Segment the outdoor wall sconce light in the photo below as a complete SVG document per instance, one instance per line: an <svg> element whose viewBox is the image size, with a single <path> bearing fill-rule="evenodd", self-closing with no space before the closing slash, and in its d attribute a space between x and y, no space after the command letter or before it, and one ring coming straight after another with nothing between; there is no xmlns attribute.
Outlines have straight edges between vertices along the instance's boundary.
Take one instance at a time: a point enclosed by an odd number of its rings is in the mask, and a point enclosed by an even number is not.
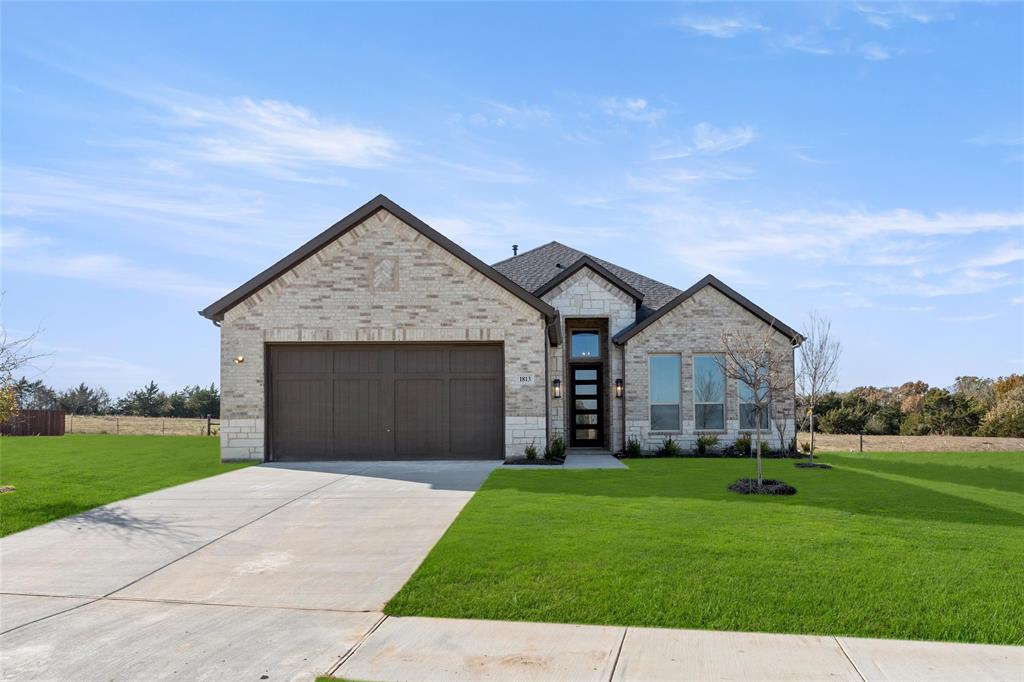
<svg viewBox="0 0 1024 682"><path fill-rule="evenodd" d="M622 379L615 379L615 387L614 389L616 398L623 398L624 392L624 387Z"/></svg>
<svg viewBox="0 0 1024 682"><path fill-rule="evenodd" d="M558 399L562 397L561 384L561 380L556 378L552 382L552 394L554 398Z"/></svg>
<svg viewBox="0 0 1024 682"><path fill-rule="evenodd" d="M244 363L245 359L243 355L238 355L233 360L235 364L240 364Z"/></svg>

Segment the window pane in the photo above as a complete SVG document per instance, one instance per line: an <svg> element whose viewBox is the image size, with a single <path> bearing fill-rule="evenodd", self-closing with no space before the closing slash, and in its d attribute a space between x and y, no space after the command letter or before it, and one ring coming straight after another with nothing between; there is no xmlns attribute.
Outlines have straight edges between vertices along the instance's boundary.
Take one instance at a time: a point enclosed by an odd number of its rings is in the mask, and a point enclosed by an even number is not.
<svg viewBox="0 0 1024 682"><path fill-rule="evenodd" d="M579 425L594 425L598 424L598 414L576 414L576 423Z"/></svg>
<svg viewBox="0 0 1024 682"><path fill-rule="evenodd" d="M695 430L724 430L725 425L724 414L724 405L720 404L697 404L695 407Z"/></svg>
<svg viewBox="0 0 1024 682"><path fill-rule="evenodd" d="M576 433L576 440L595 440L597 437L597 429L577 429L575 433Z"/></svg>
<svg viewBox="0 0 1024 682"><path fill-rule="evenodd" d="M597 386L594 384L585 384L583 385L575 385L575 391L576 395L586 395L588 396L597 394Z"/></svg>
<svg viewBox="0 0 1024 682"><path fill-rule="evenodd" d="M678 405L651 405L651 429L655 431L674 431L679 430L679 410Z"/></svg>
<svg viewBox="0 0 1024 682"><path fill-rule="evenodd" d="M694 403L724 403L725 397L725 381L723 371L716 360L716 356L704 355L699 355L693 357L694 367Z"/></svg>
<svg viewBox="0 0 1024 682"><path fill-rule="evenodd" d="M740 430L755 430L755 411L754 404L740 404ZM767 429L769 425L769 414L767 409L763 409L761 415L761 429Z"/></svg>
<svg viewBox="0 0 1024 682"><path fill-rule="evenodd" d="M679 356L671 355L651 356L649 361L650 395L651 404L663 403L679 405L680 361Z"/></svg>
<svg viewBox="0 0 1024 682"><path fill-rule="evenodd" d="M597 369L577 369L574 373L575 379L580 380L597 380Z"/></svg>
<svg viewBox="0 0 1024 682"><path fill-rule="evenodd" d="M574 358L595 358L600 357L599 346L599 333L592 331L573 331L571 334L571 356Z"/></svg>
<svg viewBox="0 0 1024 682"><path fill-rule="evenodd" d="M597 410L597 399L579 399L575 401L575 409L590 410Z"/></svg>

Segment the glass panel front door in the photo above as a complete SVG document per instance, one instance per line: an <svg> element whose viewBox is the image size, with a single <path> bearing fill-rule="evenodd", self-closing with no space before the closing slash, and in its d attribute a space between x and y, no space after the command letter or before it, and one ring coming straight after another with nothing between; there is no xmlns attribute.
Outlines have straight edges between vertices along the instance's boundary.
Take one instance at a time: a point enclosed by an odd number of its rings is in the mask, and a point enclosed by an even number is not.
<svg viewBox="0 0 1024 682"><path fill-rule="evenodd" d="M571 446L603 446L603 395L601 379L602 368L591 366L571 366L571 403L572 407L571 422Z"/></svg>

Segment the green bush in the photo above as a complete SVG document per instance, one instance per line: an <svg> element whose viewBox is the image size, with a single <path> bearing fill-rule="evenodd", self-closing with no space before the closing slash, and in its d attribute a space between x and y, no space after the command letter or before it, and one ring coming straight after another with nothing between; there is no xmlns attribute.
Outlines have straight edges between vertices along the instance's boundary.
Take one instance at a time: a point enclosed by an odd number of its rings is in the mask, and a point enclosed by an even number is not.
<svg viewBox="0 0 1024 682"><path fill-rule="evenodd" d="M545 450L544 455L545 459L554 460L564 459L566 448L563 438L557 436L550 440Z"/></svg>
<svg viewBox="0 0 1024 682"><path fill-rule="evenodd" d="M752 449L752 440L749 434L744 434L737 437L734 442L733 447L746 456L750 456Z"/></svg>
<svg viewBox="0 0 1024 682"><path fill-rule="evenodd" d="M940 388L930 388L925 395L922 406L922 414L929 426L932 433L944 435L965 436L973 435L977 430L982 417L982 410L976 402L962 394L956 394Z"/></svg>
<svg viewBox="0 0 1024 682"><path fill-rule="evenodd" d="M682 453L682 449L679 445L677 441L670 437L667 436L658 452L659 455L667 457L677 457Z"/></svg>
<svg viewBox="0 0 1024 682"><path fill-rule="evenodd" d="M712 448L718 444L719 440L718 436L713 434L699 434L698 436L696 445L697 453L702 455L706 454L708 449Z"/></svg>
<svg viewBox="0 0 1024 682"><path fill-rule="evenodd" d="M901 424L900 429L900 435L911 436L928 435L931 431L930 427L921 413L915 412L907 415Z"/></svg>
<svg viewBox="0 0 1024 682"><path fill-rule="evenodd" d="M810 442L806 441L802 441L799 445L801 452L805 454L811 454L811 447Z"/></svg>
<svg viewBox="0 0 1024 682"><path fill-rule="evenodd" d="M771 450L770 446L767 441L762 440L760 443L760 452L763 457L769 454Z"/></svg>
<svg viewBox="0 0 1024 682"><path fill-rule="evenodd" d="M858 403L837 407L821 417L818 424L820 432L836 434L857 434L862 433L871 415L865 407Z"/></svg>
<svg viewBox="0 0 1024 682"><path fill-rule="evenodd" d="M525 448L525 455L527 460L536 460L538 453L537 449L535 445L535 440L530 445Z"/></svg>
<svg viewBox="0 0 1024 682"><path fill-rule="evenodd" d="M631 436L627 440L625 450L628 455L635 457L641 456L642 452L642 447L640 441L636 438Z"/></svg>

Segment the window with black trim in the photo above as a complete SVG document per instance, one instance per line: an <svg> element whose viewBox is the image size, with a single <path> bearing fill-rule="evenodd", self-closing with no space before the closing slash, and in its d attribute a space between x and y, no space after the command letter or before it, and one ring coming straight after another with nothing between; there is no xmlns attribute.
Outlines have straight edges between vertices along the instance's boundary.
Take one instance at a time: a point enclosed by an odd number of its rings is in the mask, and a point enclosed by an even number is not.
<svg viewBox="0 0 1024 682"><path fill-rule="evenodd" d="M670 355L650 355L649 361L650 417L651 431L680 431L680 357L676 354Z"/></svg>
<svg viewBox="0 0 1024 682"><path fill-rule="evenodd" d="M724 355L693 355L693 384L695 430L725 431L725 393L726 383L723 369Z"/></svg>

